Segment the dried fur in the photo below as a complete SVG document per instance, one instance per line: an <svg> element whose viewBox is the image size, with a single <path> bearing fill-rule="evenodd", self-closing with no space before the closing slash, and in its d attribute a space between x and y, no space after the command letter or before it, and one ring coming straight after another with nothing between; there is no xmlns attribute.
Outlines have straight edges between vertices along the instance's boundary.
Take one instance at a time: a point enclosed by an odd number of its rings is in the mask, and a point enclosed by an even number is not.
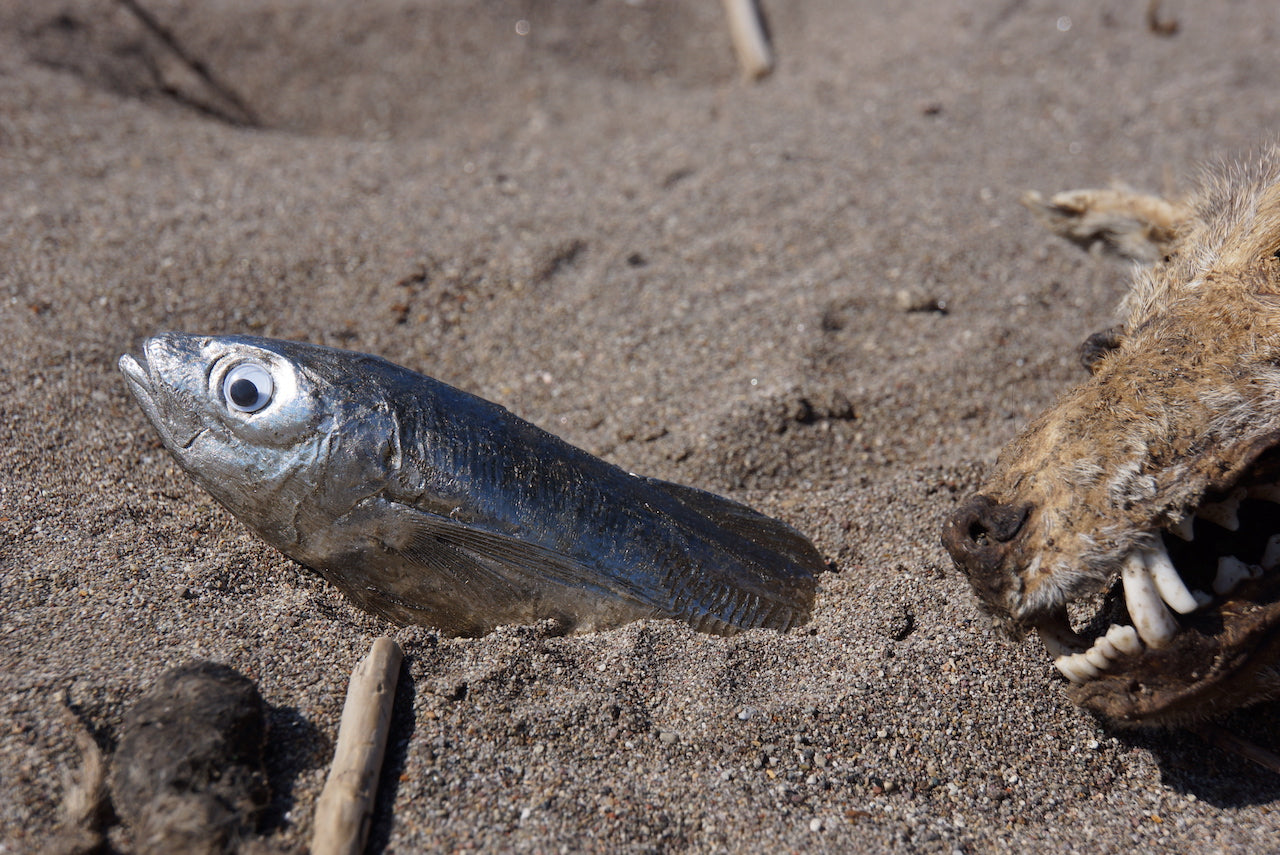
<svg viewBox="0 0 1280 855"><path fill-rule="evenodd" d="M81 756L80 768L65 775L61 826L40 850L55 855L90 855L107 849L106 829L117 818L128 828L133 852L143 855L168 853L266 855L277 850L253 833L269 796L263 759L265 743L265 705L252 681L227 666L208 662L193 662L167 670L125 715L118 747L110 763L82 722L64 699L67 721Z"/></svg>
<svg viewBox="0 0 1280 855"><path fill-rule="evenodd" d="M87 855L102 851L105 845L104 831L110 812L106 783L107 765L103 753L84 723L75 713L65 695L63 699L64 718L68 728L72 731L80 758L79 769L65 771L63 777L62 819L58 829L44 847L48 855Z"/></svg>

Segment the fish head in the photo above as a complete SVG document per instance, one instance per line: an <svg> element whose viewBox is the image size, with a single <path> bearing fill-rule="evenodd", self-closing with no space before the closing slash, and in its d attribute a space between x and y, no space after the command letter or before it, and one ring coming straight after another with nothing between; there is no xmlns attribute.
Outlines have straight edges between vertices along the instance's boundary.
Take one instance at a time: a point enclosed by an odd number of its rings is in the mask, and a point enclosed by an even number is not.
<svg viewBox="0 0 1280 855"><path fill-rule="evenodd" d="M1003 450L985 483L945 524L942 541L989 613L1015 636L1037 629L1077 702L1118 722L1163 725L1197 721L1280 692L1280 325L1280 192L1266 183L1253 197L1238 191L1216 203L1179 252L1141 274L1128 299L1126 323L1092 362L1092 377L1064 395Z"/></svg>
<svg viewBox="0 0 1280 855"><path fill-rule="evenodd" d="M118 363L131 391L177 462L196 482L269 543L294 555L314 515L330 519L379 489L386 475L384 446L395 440L395 423L374 383L352 385L351 373L338 364L348 354L316 346L244 336L201 336L169 331L147 339L140 359L124 354Z"/></svg>

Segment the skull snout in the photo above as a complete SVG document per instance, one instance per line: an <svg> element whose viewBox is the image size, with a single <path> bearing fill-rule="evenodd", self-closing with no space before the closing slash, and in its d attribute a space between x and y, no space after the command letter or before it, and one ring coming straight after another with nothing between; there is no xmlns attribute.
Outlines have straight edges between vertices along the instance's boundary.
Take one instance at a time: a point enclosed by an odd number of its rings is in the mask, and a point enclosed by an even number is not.
<svg viewBox="0 0 1280 855"><path fill-rule="evenodd" d="M1019 537L1032 510L1030 504L1003 504L986 495L975 495L957 510L945 524L942 537L943 544L959 567L966 572L980 596L991 605L1007 605L1005 595L1011 581L1009 557L1019 549Z"/></svg>

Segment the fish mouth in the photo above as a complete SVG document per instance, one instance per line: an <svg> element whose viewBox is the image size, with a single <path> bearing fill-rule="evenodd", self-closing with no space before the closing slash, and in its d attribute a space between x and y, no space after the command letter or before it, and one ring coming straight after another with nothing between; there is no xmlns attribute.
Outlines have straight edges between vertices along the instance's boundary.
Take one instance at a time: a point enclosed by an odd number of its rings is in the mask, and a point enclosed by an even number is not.
<svg viewBox="0 0 1280 855"><path fill-rule="evenodd" d="M149 339L144 343L142 356L122 355L117 364L137 402L160 435L166 446L175 451L187 449L205 429L198 422L195 396L182 388L177 378L170 384L161 372L160 366L175 362L182 354L170 343L175 334L162 334Z"/></svg>
<svg viewBox="0 0 1280 855"><path fill-rule="evenodd" d="M1280 455L1273 447L1231 485L1216 485L1192 511L1132 539L1136 545L1121 557L1101 595L1070 601L1036 622L1036 629L1060 672L1072 684L1068 694L1077 703L1117 721L1139 724L1180 724L1202 719L1264 698L1280 688L1275 671L1280 655Z"/></svg>
<svg viewBox="0 0 1280 855"><path fill-rule="evenodd" d="M140 360L129 354L123 354L118 361L118 367L124 376L133 395L138 402L153 422L157 419L157 410L155 404L155 398L152 392L152 382L145 356Z"/></svg>

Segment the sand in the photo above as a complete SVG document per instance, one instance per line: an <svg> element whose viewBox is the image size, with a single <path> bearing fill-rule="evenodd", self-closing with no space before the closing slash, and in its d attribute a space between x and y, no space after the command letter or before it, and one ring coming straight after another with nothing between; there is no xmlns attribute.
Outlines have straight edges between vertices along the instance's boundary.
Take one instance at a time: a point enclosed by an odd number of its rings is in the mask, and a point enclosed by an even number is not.
<svg viewBox="0 0 1280 855"><path fill-rule="evenodd" d="M1021 425L1083 375L1074 348L1110 321L1128 270L1045 235L1017 201L1020 195L1124 181L1151 192L1175 191L1202 161L1249 152L1280 128L1280 14L1271 2L1163 3L1158 33L1138 4L993 0L964 4L765 0L779 65L761 84L741 82L719 4L652 0L141 1L210 76L203 79L120 1L11 0L0 8L0 714L0 852L38 852L57 822L65 772L78 762L63 696L110 750L125 710L163 669L194 657L223 661L255 679L271 708L269 845L296 851L308 840L351 669L379 634L394 633L406 653L372 851L685 851L1110 852L1263 850L1280 838L1280 778L1182 732L1119 732L1070 704L1042 648L996 637L938 543L939 527ZM264 546L177 470L116 373L116 358L159 329L274 335L374 352L478 394L630 470L719 491L793 523L830 559L811 623L797 631L714 638L660 620L569 638L544 625L459 640L370 618L309 572ZM1266 747L1280 747L1275 704L1233 715L1226 727Z"/></svg>

